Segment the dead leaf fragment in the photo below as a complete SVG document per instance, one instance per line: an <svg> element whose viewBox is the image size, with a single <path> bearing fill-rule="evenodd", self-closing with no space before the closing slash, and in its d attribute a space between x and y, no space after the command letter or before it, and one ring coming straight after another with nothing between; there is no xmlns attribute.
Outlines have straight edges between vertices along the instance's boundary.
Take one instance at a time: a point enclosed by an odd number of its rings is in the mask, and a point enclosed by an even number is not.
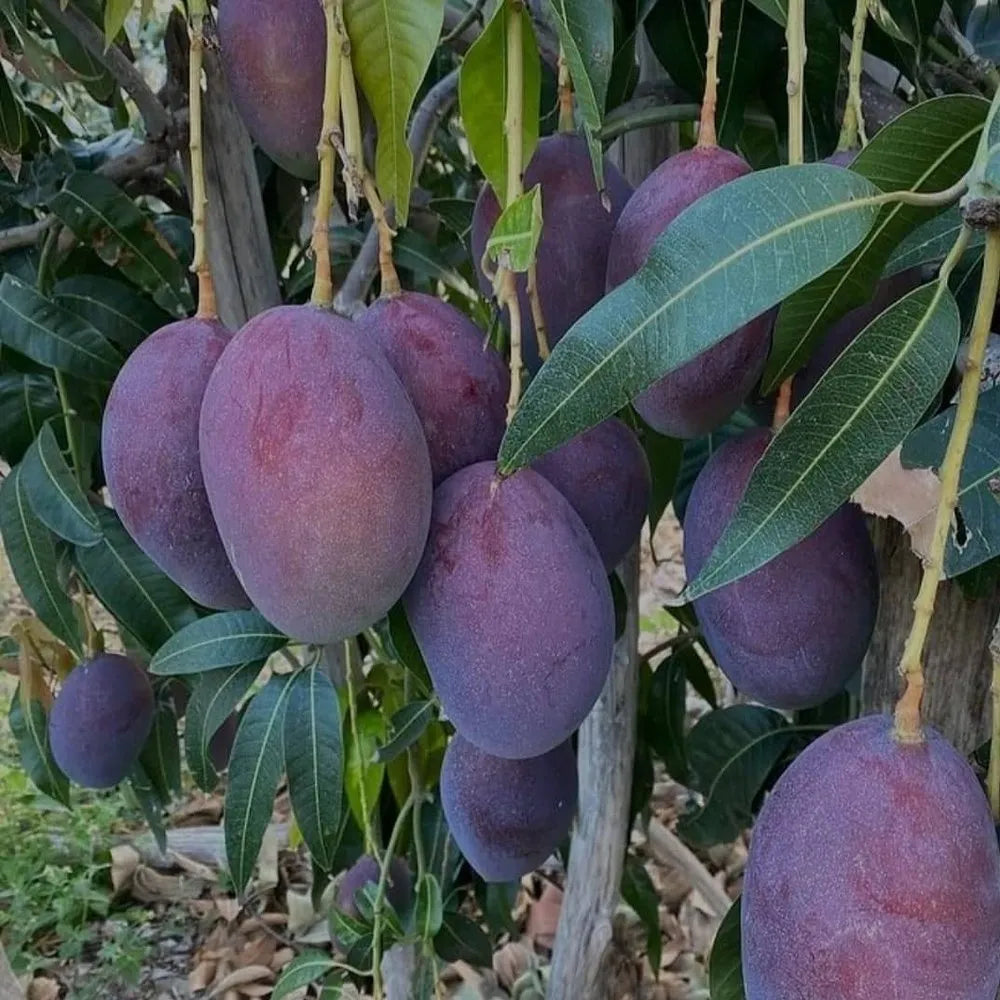
<svg viewBox="0 0 1000 1000"><path fill-rule="evenodd" d="M274 981L274 972L267 966L252 965L234 970L218 982L216 984L209 995L209 999L217 997L231 990L235 990L247 984L259 982L266 982L270 983Z"/></svg>

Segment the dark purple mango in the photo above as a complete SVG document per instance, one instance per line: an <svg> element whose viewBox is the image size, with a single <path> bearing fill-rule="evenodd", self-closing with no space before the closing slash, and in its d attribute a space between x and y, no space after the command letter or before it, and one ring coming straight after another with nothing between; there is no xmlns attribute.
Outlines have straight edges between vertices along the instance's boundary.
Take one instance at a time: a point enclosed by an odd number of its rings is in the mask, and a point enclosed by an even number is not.
<svg viewBox="0 0 1000 1000"><path fill-rule="evenodd" d="M456 733L445 752L440 784L441 802L450 831L465 858L486 882L511 882L531 872L544 863L568 834L577 803L577 763L569 740L540 756L516 761L490 756Z"/></svg>
<svg viewBox="0 0 1000 1000"><path fill-rule="evenodd" d="M359 919L360 915L355 898L357 893L368 884L377 885L380 879L380 869L378 863L369 855L363 855L342 877L337 887L335 905L342 912L355 919ZM387 880L386 897L398 913L404 913L409 906L412 895L412 875L406 860L400 857L394 857L390 860Z"/></svg>
<svg viewBox="0 0 1000 1000"><path fill-rule="evenodd" d="M445 712L462 735L488 753L513 759L537 756L564 742L586 717L602 689L610 669L614 636L614 611L605 569L589 532L567 500L547 479L529 468L498 480L494 462L484 462L461 470L436 488L430 534L420 566L404 598L408 618Z"/></svg>
<svg viewBox="0 0 1000 1000"><path fill-rule="evenodd" d="M76 784L90 788L110 788L124 779L135 764L152 728L155 712L154 693L146 671L131 658L106 652L78 665L67 677L54 700L49 717L48 731L53 758L61 770Z"/></svg>
<svg viewBox="0 0 1000 1000"><path fill-rule="evenodd" d="M201 420L201 458L209 500L230 559L255 606L275 625L297 640L323 644L352 636L380 619L403 593L418 563L427 537L432 491L430 461L419 421L401 383L377 346L346 320L311 306L284 306L260 314L242 328L223 353L206 388Z"/></svg>
<svg viewBox="0 0 1000 1000"><path fill-rule="evenodd" d="M605 185L611 211L602 205L585 139L573 134L558 134L542 138L524 174L525 191L540 183L544 224L537 255L539 291L549 347L553 347L569 328L603 296L605 271L613 228L632 191L629 184L613 164L605 160ZM472 254L482 292L492 296L492 289L480 266L489 236L501 213L494 191L485 183L476 202L471 231ZM522 275L517 278L523 330L523 355L525 366L532 372L540 366L535 328L528 300L526 278Z"/></svg>
<svg viewBox="0 0 1000 1000"><path fill-rule="evenodd" d="M193 318L170 324L153 333L131 354L117 376L108 399L102 423L102 456L109 495L128 533L155 564L197 602L212 609L239 609L251 605L227 558L206 495L199 455L199 417L206 384L231 335L219 321Z"/></svg>
<svg viewBox="0 0 1000 1000"><path fill-rule="evenodd" d="M765 802L753 832L742 900L742 958L747 1000L995 1000L1000 982L1000 856L989 807L974 773L963 758L937 733L929 729L922 744L901 744L893 737L888 716L869 716L835 728L807 748L785 772Z"/></svg>
<svg viewBox="0 0 1000 1000"><path fill-rule="evenodd" d="M799 709L817 705L840 691L862 662L875 626L879 588L874 550L860 509L845 503L813 533L754 572L694 601L699 623L716 662L737 689L755 699L779 709ZM684 525L684 561L688 579L695 579L734 514L753 469L771 439L771 430L758 427L726 442L709 460L697 478L686 509Z"/></svg>
<svg viewBox="0 0 1000 1000"><path fill-rule="evenodd" d="M695 438L714 430L744 403L762 374L769 350L774 312L761 315L648 388L633 401L643 420L660 433L679 438ZM658 167L635 191L617 222L608 255L607 288L611 290L633 276L645 261L654 242L682 211L710 192L752 171L741 157L721 148L696 148L674 155Z"/></svg>
<svg viewBox="0 0 1000 1000"><path fill-rule="evenodd" d="M222 58L231 95L252 137L271 158L298 177L311 178L318 174L318 148L322 126L322 104L324 91L326 32L322 4L316 0L220 0L218 11L218 32Z"/></svg>
<svg viewBox="0 0 1000 1000"><path fill-rule="evenodd" d="M620 420L612 418L577 436L535 461L532 467L558 488L579 515L590 533L608 571L619 564L638 537L648 512L651 486L651 475L647 457L635 434Z"/></svg>
<svg viewBox="0 0 1000 1000"><path fill-rule="evenodd" d="M487 345L485 335L460 311L438 298L407 290L395 297L376 301L357 322L362 334L374 337L406 389L421 422L426 437L435 485L466 465L495 458L505 429L506 405L509 392L509 370L497 351Z"/></svg>

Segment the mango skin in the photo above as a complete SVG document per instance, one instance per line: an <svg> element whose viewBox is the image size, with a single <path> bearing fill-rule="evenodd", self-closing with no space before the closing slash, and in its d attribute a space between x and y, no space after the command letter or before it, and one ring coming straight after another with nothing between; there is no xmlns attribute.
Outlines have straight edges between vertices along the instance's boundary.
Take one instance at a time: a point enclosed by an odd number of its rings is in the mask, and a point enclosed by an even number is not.
<svg viewBox="0 0 1000 1000"><path fill-rule="evenodd" d="M450 832L467 860L486 882L512 882L540 867L558 847L569 832L577 801L577 768L571 742L565 742L541 756L516 761L490 756L456 733L445 752L440 785L441 802Z"/></svg>
<svg viewBox="0 0 1000 1000"><path fill-rule="evenodd" d="M406 290L393 298L377 300L356 322L363 335L369 333L378 343L407 391L424 429L435 485L467 465L495 458L506 427L506 407L510 381L508 367L497 351L486 344L486 336L465 314L436 297Z"/></svg>
<svg viewBox="0 0 1000 1000"><path fill-rule="evenodd" d="M318 174L318 149L322 128L322 105L325 71L325 22L321 4L312 0L220 0L218 12L218 34L224 68L233 100L254 141L277 163L295 175L309 180Z"/></svg>
<svg viewBox="0 0 1000 1000"><path fill-rule="evenodd" d="M48 731L53 758L61 770L78 786L97 789L111 788L127 777L136 762L152 728L155 712L155 697L149 678L144 668L131 659L117 654L104 653L80 664L67 677L54 700L49 717Z"/></svg>
<svg viewBox="0 0 1000 1000"><path fill-rule="evenodd" d="M633 404L645 422L661 434L684 439L697 438L717 428L744 403L761 377L769 351L775 311L762 314L658 381L636 397ZM682 211L710 192L752 171L741 157L721 148L697 148L674 155L659 166L635 191L618 220L609 249L606 282L609 291L632 277L642 267L654 242Z"/></svg>
<svg viewBox="0 0 1000 1000"><path fill-rule="evenodd" d="M343 876L337 887L335 902L337 908L354 919L359 919L360 915L355 899L356 893L369 883L377 886L380 878L380 869L378 863L369 855L363 855ZM399 915L405 913L410 904L412 896L412 874L406 860L400 857L393 857L389 864L386 897Z"/></svg>
<svg viewBox="0 0 1000 1000"><path fill-rule="evenodd" d="M618 565L637 539L648 512L651 488L651 472L646 454L634 433L620 420L611 418L578 435L534 462L532 467L552 482L571 503L590 533L609 573Z"/></svg>
<svg viewBox="0 0 1000 1000"><path fill-rule="evenodd" d="M988 803L970 766L939 734L927 728L924 744L901 745L892 737L890 717L867 716L834 729L809 746L786 771L764 803L753 833L743 891L742 951L747 1000L872 1000L995 1000L1000 982L1000 857Z"/></svg>
<svg viewBox="0 0 1000 1000"><path fill-rule="evenodd" d="M437 487L427 551L403 600L409 621L447 716L465 738L492 755L514 759L538 756L565 741L586 717L601 691L610 670L614 638L614 612L608 579L594 542L569 502L541 475L528 468L500 481L493 462L482 462L462 470Z"/></svg>
<svg viewBox="0 0 1000 1000"><path fill-rule="evenodd" d="M699 623L718 666L741 692L778 709L798 709L817 705L838 693L860 666L873 632L877 613L879 588L875 554L861 510L846 503L813 533L754 572L693 602ZM726 442L708 461L693 486L684 519L684 560L688 580L696 577L734 514L753 469L771 439L769 428L756 428Z"/></svg>
<svg viewBox="0 0 1000 1000"><path fill-rule="evenodd" d="M598 191L586 142L581 136L558 133L541 139L523 177L525 191L540 183L544 224L537 255L538 287L549 347L553 348L570 327L603 297L605 271L613 228L633 189L610 160L604 159L605 184L611 210L605 209ZM475 205L470 239L472 253L481 291L488 297L493 295L491 284L482 272L481 263L488 239L501 213L495 192L484 183ZM537 347L537 336L528 298L526 275L518 275L517 282L522 322L522 353L526 369L536 372L541 363Z"/></svg>
<svg viewBox="0 0 1000 1000"><path fill-rule="evenodd" d="M230 560L256 607L273 624L301 642L328 643L355 635L384 616L405 590L422 555L429 522L432 490L428 449L416 414L388 360L350 322L310 306L283 306L264 312L245 325L225 349L206 388L200 427L202 467L210 503Z"/></svg>
<svg viewBox="0 0 1000 1000"><path fill-rule="evenodd" d="M199 419L205 388L216 364L232 335L219 321L194 318L171 323L153 333L127 359L111 388L102 423L102 460L111 501L131 537L158 567L198 603L220 611L250 607L250 603L226 556L208 501L201 470L199 450Z"/></svg>

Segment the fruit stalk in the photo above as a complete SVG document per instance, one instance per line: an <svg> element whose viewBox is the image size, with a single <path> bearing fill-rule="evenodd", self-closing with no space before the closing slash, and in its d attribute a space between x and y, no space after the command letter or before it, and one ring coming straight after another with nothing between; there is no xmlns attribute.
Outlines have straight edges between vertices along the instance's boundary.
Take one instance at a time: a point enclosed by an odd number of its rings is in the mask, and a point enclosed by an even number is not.
<svg viewBox="0 0 1000 1000"><path fill-rule="evenodd" d="M329 307L333 300L333 288L330 250L329 223L334 194L334 177L336 162L336 151L332 140L339 126L341 65L346 40L343 27L342 0L322 0L326 30L326 57L322 131L317 148L320 167L320 178L316 204L312 237L312 247L315 260L315 274L311 302L316 306Z"/></svg>
<svg viewBox="0 0 1000 1000"><path fill-rule="evenodd" d="M527 294L531 309L533 322L535 327L537 347L540 359L544 362L550 356L550 350L545 320L538 288L537 261L533 261L528 271L527 280Z"/></svg>
<svg viewBox="0 0 1000 1000"><path fill-rule="evenodd" d="M197 318L217 319L215 289L207 249L208 237L206 215L207 197L205 179L203 144L202 83L204 40L203 25L207 10L205 0L191 0L189 7L189 116L189 147L192 193L192 226L194 241L194 254L191 271L197 275L198 285Z"/></svg>
<svg viewBox="0 0 1000 1000"><path fill-rule="evenodd" d="M991 747L987 784L989 799L994 819L1000 823L1000 619L998 619L989 646L992 662L992 682L991 686L992 714Z"/></svg>
<svg viewBox="0 0 1000 1000"><path fill-rule="evenodd" d="M507 80L504 128L507 145L507 174L504 207L510 207L522 193L523 143L523 49L522 0L505 0L508 4L506 21L507 27ZM510 320L510 361L511 383L507 407L507 424L512 420L520 399L522 378L522 323L514 273L505 266L499 276L500 304L508 309Z"/></svg>
<svg viewBox="0 0 1000 1000"><path fill-rule="evenodd" d="M699 148L713 147L717 145L716 117L718 81L718 53L721 36L721 16L722 0L710 0L708 30L708 42L706 54L706 73L704 95L701 110L698 144Z"/></svg>
<svg viewBox="0 0 1000 1000"><path fill-rule="evenodd" d="M355 688L356 676L356 645L354 639L346 639L344 643L344 653L349 722L352 742L357 751L360 771L359 793L363 820L362 829L366 853L378 862L380 860L372 827L366 788L366 760L359 740L357 696Z"/></svg>
<svg viewBox="0 0 1000 1000"><path fill-rule="evenodd" d="M864 43L868 14L868 0L857 0L853 21L853 29L849 67L849 85L842 127L837 148L842 151L853 150L859 138L862 146L867 144L865 129L861 91L861 81L863 66Z"/></svg>
<svg viewBox="0 0 1000 1000"><path fill-rule="evenodd" d="M789 0L786 35L788 52L788 64L787 87L789 117L788 136L788 160L790 164L800 164L804 162L804 70L807 56L805 32L805 0Z"/></svg>
<svg viewBox="0 0 1000 1000"><path fill-rule="evenodd" d="M954 424L940 471L941 494L937 509L933 535L914 609L914 620L904 648L899 668L906 680L905 690L896 707L894 735L902 743L921 743L923 739L920 710L924 684L922 654L932 615L938 586L944 570L944 555L958 498L960 474L978 402L982 366L1000 279L1000 231L990 230L986 237L986 250L977 304ZM956 249L968 239L968 229L963 227L963 234L948 257L952 265L957 258ZM941 281L947 282L946 267L942 269Z"/></svg>
<svg viewBox="0 0 1000 1000"><path fill-rule="evenodd" d="M573 101L573 86L564 48L560 46L558 58L558 87L559 109L558 128L559 132L572 133L575 129L575 125Z"/></svg>

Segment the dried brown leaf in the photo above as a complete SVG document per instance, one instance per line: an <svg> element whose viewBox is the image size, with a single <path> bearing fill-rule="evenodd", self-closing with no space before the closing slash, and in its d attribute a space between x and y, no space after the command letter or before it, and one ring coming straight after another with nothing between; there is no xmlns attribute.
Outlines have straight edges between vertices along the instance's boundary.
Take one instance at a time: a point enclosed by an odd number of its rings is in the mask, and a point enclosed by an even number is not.
<svg viewBox="0 0 1000 1000"><path fill-rule="evenodd" d="M27 994L27 1000L58 1000L60 989L58 981L44 976L39 976L31 980L28 987Z"/></svg>
<svg viewBox="0 0 1000 1000"><path fill-rule="evenodd" d="M209 1000L219 996L230 990L235 990L246 984L261 982L274 982L275 973L267 966L251 965L235 969L217 982L209 995Z"/></svg>
<svg viewBox="0 0 1000 1000"><path fill-rule="evenodd" d="M111 857L111 877L113 889L117 893L130 884L140 864L141 855L135 848L127 844L112 846L110 853Z"/></svg>
<svg viewBox="0 0 1000 1000"><path fill-rule="evenodd" d="M217 966L215 961L202 959L194 969L192 969L188 976L188 985L191 992L194 993L206 990L214 980Z"/></svg>

